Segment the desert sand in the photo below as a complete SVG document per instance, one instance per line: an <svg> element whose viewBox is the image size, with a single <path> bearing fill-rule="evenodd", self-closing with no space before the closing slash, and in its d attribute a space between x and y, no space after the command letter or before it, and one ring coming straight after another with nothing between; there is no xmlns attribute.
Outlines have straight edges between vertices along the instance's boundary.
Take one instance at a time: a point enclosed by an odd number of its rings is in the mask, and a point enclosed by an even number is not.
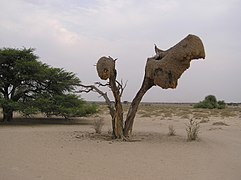
<svg viewBox="0 0 241 180"><path fill-rule="evenodd" d="M155 180L159 179L164 180L241 180L241 107L229 107L224 110L198 110L186 105L160 105L146 106L142 105L139 110L135 121L133 134L131 142L127 142L112 140L109 133L111 127L110 120L107 109L103 107L98 115L66 121L56 122L56 120L28 119L27 120L17 119L13 122L9 124L0 124L0 180L87 180L113 180L132 179ZM189 142L187 140L186 125L191 117L200 123L200 131L198 140ZM93 126L93 121L103 118L105 123L100 135L95 133ZM169 125L174 126L176 136L168 136L168 129Z"/></svg>

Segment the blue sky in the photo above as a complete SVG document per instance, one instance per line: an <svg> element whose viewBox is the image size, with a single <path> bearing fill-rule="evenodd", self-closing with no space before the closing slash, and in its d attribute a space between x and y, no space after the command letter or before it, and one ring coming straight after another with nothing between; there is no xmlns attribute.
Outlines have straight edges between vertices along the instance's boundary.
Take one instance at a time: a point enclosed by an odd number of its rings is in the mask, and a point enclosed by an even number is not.
<svg viewBox="0 0 241 180"><path fill-rule="evenodd" d="M191 66L180 78L178 87L174 90L166 90L156 87L152 88L144 97L143 101L176 102L196 102L202 100L206 95L213 94L219 99L229 102L241 102L241 84L240 80L241 74L241 0L201 0L197 1L185 0L181 1L175 0L92 0L10 0L6 1L0 0L0 47L12 47L16 48L27 47L36 48L36 52L41 61L55 67L60 67L77 74L84 84L91 84L99 80L94 65L101 56L111 56L117 59L118 80L128 81L122 100L132 100L140 86L143 78L146 59L154 54L153 43L157 44L162 49L166 49L174 45L189 34L198 35L204 42L206 53L206 60L192 61ZM97 94L92 93L81 96L87 100L100 100Z"/></svg>

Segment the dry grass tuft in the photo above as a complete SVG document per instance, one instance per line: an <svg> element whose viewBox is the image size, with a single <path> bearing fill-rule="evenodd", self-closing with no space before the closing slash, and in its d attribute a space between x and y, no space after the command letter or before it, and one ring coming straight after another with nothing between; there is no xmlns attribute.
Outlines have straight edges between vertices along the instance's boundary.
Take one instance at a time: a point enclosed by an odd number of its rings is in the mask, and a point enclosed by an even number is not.
<svg viewBox="0 0 241 180"><path fill-rule="evenodd" d="M169 125L168 128L169 129L168 136L175 136L176 134L175 130L173 125Z"/></svg>
<svg viewBox="0 0 241 180"><path fill-rule="evenodd" d="M215 127L213 128L209 128L209 131L218 130L222 130L222 128L220 127Z"/></svg>
<svg viewBox="0 0 241 180"><path fill-rule="evenodd" d="M99 118L99 119L94 120L93 127L95 131L97 134L101 134L103 125L104 125L104 121L103 118Z"/></svg>
<svg viewBox="0 0 241 180"><path fill-rule="evenodd" d="M209 118L202 118L200 122L198 123L206 123L210 121Z"/></svg>
<svg viewBox="0 0 241 180"><path fill-rule="evenodd" d="M151 117L151 113L143 111L140 113L142 115L139 117Z"/></svg>
<svg viewBox="0 0 241 180"><path fill-rule="evenodd" d="M184 108L178 108L175 110L175 114L174 115L181 118L182 119L189 119L192 114L192 111L188 108L190 107L184 107L186 108L182 107Z"/></svg>
<svg viewBox="0 0 241 180"><path fill-rule="evenodd" d="M217 122L215 122L211 125L224 126L229 126L229 125L221 121Z"/></svg>
<svg viewBox="0 0 241 180"><path fill-rule="evenodd" d="M235 117L236 115L237 114L233 111L229 109L223 109L220 113L221 118Z"/></svg>
<svg viewBox="0 0 241 180"><path fill-rule="evenodd" d="M191 118L188 124L186 124L187 140L189 141L193 141L197 140L200 127L200 123L199 123L192 119Z"/></svg>
<svg viewBox="0 0 241 180"><path fill-rule="evenodd" d="M183 114L183 115L179 117L182 119L189 119L190 117L190 115L188 114Z"/></svg>

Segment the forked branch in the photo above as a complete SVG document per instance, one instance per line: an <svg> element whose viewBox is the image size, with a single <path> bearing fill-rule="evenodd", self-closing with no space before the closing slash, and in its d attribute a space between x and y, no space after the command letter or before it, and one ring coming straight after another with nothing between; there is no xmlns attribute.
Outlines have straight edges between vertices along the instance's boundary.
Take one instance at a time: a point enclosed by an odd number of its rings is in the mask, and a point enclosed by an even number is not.
<svg viewBox="0 0 241 180"><path fill-rule="evenodd" d="M116 80L116 82L118 86L117 87L120 93L120 97L121 97L123 93L125 88L126 88L127 84L127 80L124 85L122 79L121 82L120 82Z"/></svg>

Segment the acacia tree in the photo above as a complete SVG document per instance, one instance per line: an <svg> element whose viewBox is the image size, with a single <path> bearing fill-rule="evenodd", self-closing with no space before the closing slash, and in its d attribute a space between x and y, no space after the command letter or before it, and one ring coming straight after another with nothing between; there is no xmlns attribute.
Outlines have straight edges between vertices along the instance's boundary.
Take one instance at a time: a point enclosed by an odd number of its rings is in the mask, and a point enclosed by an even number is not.
<svg viewBox="0 0 241 180"><path fill-rule="evenodd" d="M27 49L26 48L20 49L4 48L0 50L0 106L3 110L3 121L10 121L13 117L13 112L17 110L25 109L31 105L33 100L47 95L49 97L64 96L66 92L70 92L75 90L75 88L79 85L80 81L72 72L67 72L60 68L53 68L49 66L38 61L38 57L33 53L34 49L31 48Z"/></svg>
<svg viewBox="0 0 241 180"><path fill-rule="evenodd" d="M200 38L194 35L189 35L179 42L179 43L165 51L160 49L155 45L155 51L156 55L147 59L145 69L145 73L143 81L141 87L132 101L129 108L126 118L124 123L122 104L121 101L121 97L124 87L122 83L120 83L116 80L116 76L117 72L115 68L116 60L110 57L102 57L98 60L97 64L97 68L98 76L103 80L108 80L107 87L108 85L113 94L115 102L113 105L105 92L101 91L96 85L81 85L83 89L82 88L81 92L88 92L93 91L98 93L105 98L105 100L108 105L112 119L113 137L115 138L124 139L128 138L131 134L135 116L140 102L145 93L152 87L156 85L164 89L171 88L176 88L178 80L181 76L184 71L190 67L190 62L194 59L205 58L205 53L203 44ZM99 85L103 84L97 83Z"/></svg>

